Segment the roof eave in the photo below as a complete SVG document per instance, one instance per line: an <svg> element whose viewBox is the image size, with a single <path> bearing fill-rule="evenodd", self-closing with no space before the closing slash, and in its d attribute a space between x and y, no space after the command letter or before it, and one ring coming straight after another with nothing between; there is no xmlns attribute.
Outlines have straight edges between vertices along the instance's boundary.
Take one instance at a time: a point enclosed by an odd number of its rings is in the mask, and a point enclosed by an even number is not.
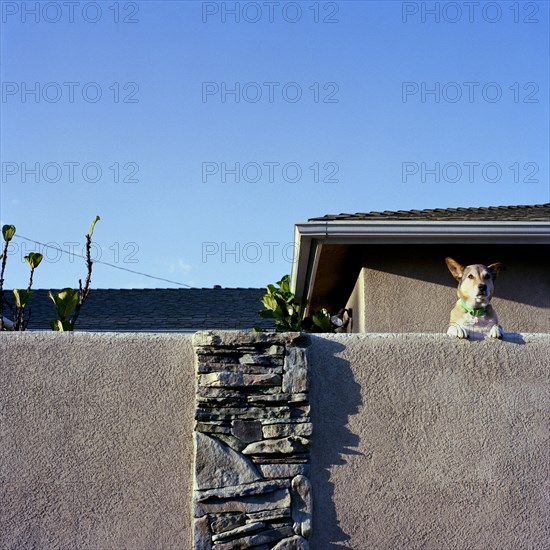
<svg viewBox="0 0 550 550"><path fill-rule="evenodd" d="M291 288L300 302L304 303L308 296L312 281L315 277L316 258L322 244L435 244L444 242L455 241L465 244L489 240L495 244L550 244L550 223L545 221L400 221L312 221L295 225L295 256L292 267Z"/></svg>

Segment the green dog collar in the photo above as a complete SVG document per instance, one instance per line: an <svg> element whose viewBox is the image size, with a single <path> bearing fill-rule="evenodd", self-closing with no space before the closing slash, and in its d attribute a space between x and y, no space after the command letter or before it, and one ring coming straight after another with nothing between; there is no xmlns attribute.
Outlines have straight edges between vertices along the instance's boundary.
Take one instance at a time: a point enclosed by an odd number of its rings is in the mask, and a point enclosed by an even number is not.
<svg viewBox="0 0 550 550"><path fill-rule="evenodd" d="M475 317L482 316L484 315L486 311L486 307L480 308L471 308L465 303L463 299L460 299L460 304L463 309L471 315Z"/></svg>

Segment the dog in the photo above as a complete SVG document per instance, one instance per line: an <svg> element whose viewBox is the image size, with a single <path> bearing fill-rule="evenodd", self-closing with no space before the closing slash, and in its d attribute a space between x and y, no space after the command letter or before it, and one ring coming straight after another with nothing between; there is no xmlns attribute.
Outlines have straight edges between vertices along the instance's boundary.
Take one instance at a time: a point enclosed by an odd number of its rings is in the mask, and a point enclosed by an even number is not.
<svg viewBox="0 0 550 550"><path fill-rule="evenodd" d="M445 260L449 270L458 283L457 294L459 298L451 312L450 323L447 333L450 337L469 338L471 333L488 333L489 338L502 339L503 335L502 327L498 323L496 314L490 302L493 295L494 283L498 273L507 269L502 263L496 263L488 266L477 264L463 266L448 256Z"/></svg>

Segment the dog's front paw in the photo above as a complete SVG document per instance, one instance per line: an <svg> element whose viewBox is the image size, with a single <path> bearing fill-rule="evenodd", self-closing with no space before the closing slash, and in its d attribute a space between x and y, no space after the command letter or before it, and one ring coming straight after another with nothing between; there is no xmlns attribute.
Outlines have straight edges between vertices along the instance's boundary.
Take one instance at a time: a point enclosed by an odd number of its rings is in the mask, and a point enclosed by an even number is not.
<svg viewBox="0 0 550 550"><path fill-rule="evenodd" d="M447 335L463 339L467 339L468 337L468 332L464 328L459 325L455 324L451 325L450 325L447 331Z"/></svg>
<svg viewBox="0 0 550 550"><path fill-rule="evenodd" d="M504 334L502 328L498 325L494 325L491 329L489 333L489 337L491 338L498 339L502 339Z"/></svg>

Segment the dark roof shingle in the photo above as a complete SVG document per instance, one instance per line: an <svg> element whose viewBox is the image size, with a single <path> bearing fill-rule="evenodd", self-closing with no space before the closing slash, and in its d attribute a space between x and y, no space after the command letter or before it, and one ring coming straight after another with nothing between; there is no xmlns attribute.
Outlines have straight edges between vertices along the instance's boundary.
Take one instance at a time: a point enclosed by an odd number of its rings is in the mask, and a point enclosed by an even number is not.
<svg viewBox="0 0 550 550"><path fill-rule="evenodd" d="M185 331L211 329L251 329L254 325L271 330L274 326L271 320L262 318L256 313L263 308L260 299L265 293L265 289L255 288L194 288L192 289L92 289L87 300L83 306L76 324L76 330L105 331ZM34 290L27 306L32 312L28 330L50 330L49 322L56 317L54 306L48 296L48 290Z"/></svg>
<svg viewBox="0 0 550 550"><path fill-rule="evenodd" d="M415 221L550 221L550 203L545 204L470 208L461 207L457 208L414 210L405 210L348 214L327 215L320 217L310 218L309 221Z"/></svg>

